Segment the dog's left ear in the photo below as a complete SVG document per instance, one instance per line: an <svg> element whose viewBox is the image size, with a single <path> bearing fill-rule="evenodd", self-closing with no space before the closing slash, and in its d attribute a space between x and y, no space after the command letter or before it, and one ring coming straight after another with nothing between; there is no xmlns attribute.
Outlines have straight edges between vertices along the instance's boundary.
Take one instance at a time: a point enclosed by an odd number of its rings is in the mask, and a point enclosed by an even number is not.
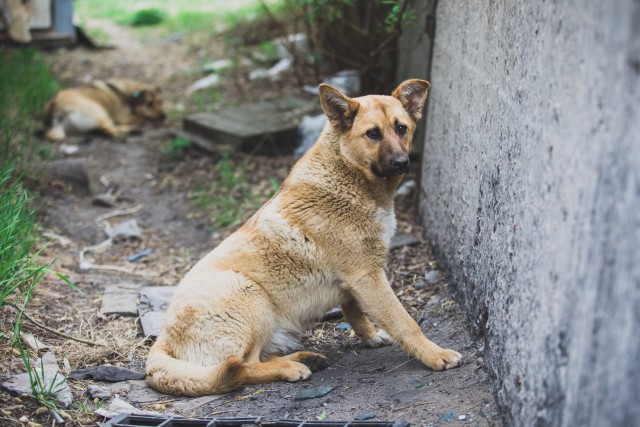
<svg viewBox="0 0 640 427"><path fill-rule="evenodd" d="M400 100L404 108L416 121L422 117L422 111L430 85L426 80L412 79L403 82L393 91L392 96Z"/></svg>
<svg viewBox="0 0 640 427"><path fill-rule="evenodd" d="M358 102L350 98L336 88L326 84L319 85L319 91L321 103L323 109L333 127L343 131L349 130L352 126L360 105Z"/></svg>

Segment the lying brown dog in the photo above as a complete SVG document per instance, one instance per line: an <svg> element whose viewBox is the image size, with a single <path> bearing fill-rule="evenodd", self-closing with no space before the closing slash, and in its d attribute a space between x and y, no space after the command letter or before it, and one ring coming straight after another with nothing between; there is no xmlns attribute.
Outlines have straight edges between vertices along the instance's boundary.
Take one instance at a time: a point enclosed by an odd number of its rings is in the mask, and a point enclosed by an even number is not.
<svg viewBox="0 0 640 427"><path fill-rule="evenodd" d="M64 138L68 134L99 131L111 137L118 137L136 130L140 125L149 120L160 121L166 119L158 89L149 85L126 79L110 79L105 81L97 80L85 87L73 88L60 91L48 104L45 110L45 121L50 128L45 134L46 139L59 140Z"/></svg>
<svg viewBox="0 0 640 427"><path fill-rule="evenodd" d="M315 145L298 162L275 196L268 202L241 228L195 265L180 283L170 305L162 331L149 353L146 368L149 383L158 390L170 394L195 396L229 391L246 384L305 380L314 371L328 366L325 356L300 350L299 335L330 308L340 304L346 318L365 345L376 347L396 341L410 355L434 370L453 368L462 361L457 351L443 349L426 338L395 296L385 275L384 267L390 241L396 226L393 202L394 191L409 166L408 154L417 120L421 115L429 84L422 80L407 80L389 96L368 96L352 99L329 85L320 85L321 102L329 121ZM385 330L376 330L369 317Z"/></svg>

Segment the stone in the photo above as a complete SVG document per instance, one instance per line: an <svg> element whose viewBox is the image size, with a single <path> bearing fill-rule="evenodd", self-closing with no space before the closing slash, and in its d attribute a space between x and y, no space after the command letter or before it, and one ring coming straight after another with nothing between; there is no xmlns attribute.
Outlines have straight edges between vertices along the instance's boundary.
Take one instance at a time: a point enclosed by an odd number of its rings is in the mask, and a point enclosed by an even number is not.
<svg viewBox="0 0 640 427"><path fill-rule="evenodd" d="M140 315L140 321L144 336L149 337L157 337L160 333L165 316L166 312L162 311L149 311Z"/></svg>
<svg viewBox="0 0 640 427"><path fill-rule="evenodd" d="M431 286L435 285L441 281L443 279L441 274L436 270L432 270L427 272L424 274L424 279L426 283L426 285L431 285Z"/></svg>
<svg viewBox="0 0 640 427"><path fill-rule="evenodd" d="M101 386L93 384L88 384L87 390L91 398L105 400L111 397L112 393L113 393L111 387L107 386Z"/></svg>
<svg viewBox="0 0 640 427"><path fill-rule="evenodd" d="M119 284L108 286L106 289L103 296L100 314L107 315L113 314L121 316L138 316L138 302L141 285L135 284Z"/></svg>
<svg viewBox="0 0 640 427"><path fill-rule="evenodd" d="M225 108L213 112L197 113L185 118L183 122L183 127L186 132L200 137L209 139L218 144L225 144L237 149L258 154L273 155L292 154L297 144L297 128L303 116L320 111L319 103L291 97L285 97L275 100L265 101L237 107Z"/></svg>
<svg viewBox="0 0 640 427"><path fill-rule="evenodd" d="M33 374L37 375L42 384L41 388L44 390L51 390L56 399L64 408L68 408L73 401L73 396L71 390L66 382L66 378L59 370L54 352L47 352L42 357L32 364ZM25 372L13 376L7 381L1 384L0 387L10 393L16 395L28 394L32 392L29 373Z"/></svg>
<svg viewBox="0 0 640 427"><path fill-rule="evenodd" d="M144 379L146 375L144 372L135 372L125 368L117 366L98 366L89 368L74 370L69 376L70 379L76 380L89 378L97 381L120 382L120 381Z"/></svg>
<svg viewBox="0 0 640 427"><path fill-rule="evenodd" d="M410 235L402 233L398 233L392 237L390 244L390 249L394 249L399 247L404 246L412 245L420 243L420 240Z"/></svg>

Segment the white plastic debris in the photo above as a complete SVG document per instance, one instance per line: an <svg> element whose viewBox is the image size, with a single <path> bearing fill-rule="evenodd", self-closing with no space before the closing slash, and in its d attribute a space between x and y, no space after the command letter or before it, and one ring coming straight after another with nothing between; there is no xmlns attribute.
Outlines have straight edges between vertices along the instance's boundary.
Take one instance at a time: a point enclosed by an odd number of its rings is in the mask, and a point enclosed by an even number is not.
<svg viewBox="0 0 640 427"><path fill-rule="evenodd" d="M277 52L279 58L292 58L292 54L304 54L308 52L308 43L306 35L303 33L295 33L284 37L280 37L273 40L273 43L276 48Z"/></svg>
<svg viewBox="0 0 640 427"><path fill-rule="evenodd" d="M339 89L347 95L352 96L358 95L360 93L361 85L360 77L357 70L346 69L348 70L343 70L335 74L324 79L323 82ZM305 85L303 89L305 92L317 95L318 93L318 86Z"/></svg>
<svg viewBox="0 0 640 427"><path fill-rule="evenodd" d="M325 114L321 114L313 116L304 116L298 127L298 146L293 154L297 157L302 156L314 144L328 120Z"/></svg>
<svg viewBox="0 0 640 427"><path fill-rule="evenodd" d="M187 96L197 91L211 87L216 86L220 83L220 76L216 74L210 74L210 75L199 80L195 82L187 88L185 92Z"/></svg>

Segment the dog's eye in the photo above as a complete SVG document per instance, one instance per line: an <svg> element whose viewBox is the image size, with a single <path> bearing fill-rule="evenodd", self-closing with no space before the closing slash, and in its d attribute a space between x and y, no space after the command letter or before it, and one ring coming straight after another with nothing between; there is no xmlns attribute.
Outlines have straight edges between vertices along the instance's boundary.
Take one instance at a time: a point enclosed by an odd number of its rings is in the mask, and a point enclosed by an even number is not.
<svg viewBox="0 0 640 427"><path fill-rule="evenodd" d="M406 133L408 129L409 128L405 125L400 123L396 123L396 129L399 135L404 136Z"/></svg>
<svg viewBox="0 0 640 427"><path fill-rule="evenodd" d="M366 136L371 139L374 140L378 140L382 138L382 134L379 128L374 128L370 129L366 132Z"/></svg>

